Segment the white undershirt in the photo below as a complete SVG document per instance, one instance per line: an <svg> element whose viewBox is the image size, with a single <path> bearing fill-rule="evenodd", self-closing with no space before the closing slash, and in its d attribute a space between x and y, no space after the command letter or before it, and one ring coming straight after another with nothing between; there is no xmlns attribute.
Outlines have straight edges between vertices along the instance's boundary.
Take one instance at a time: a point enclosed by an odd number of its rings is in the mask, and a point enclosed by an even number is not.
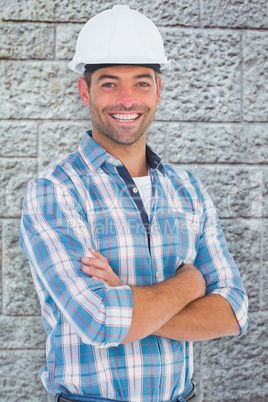
<svg viewBox="0 0 268 402"><path fill-rule="evenodd" d="M132 178L136 185L139 191L142 200L149 219L150 219L151 209L152 189L152 185L150 175L146 175L148 176L138 177L134 177Z"/></svg>

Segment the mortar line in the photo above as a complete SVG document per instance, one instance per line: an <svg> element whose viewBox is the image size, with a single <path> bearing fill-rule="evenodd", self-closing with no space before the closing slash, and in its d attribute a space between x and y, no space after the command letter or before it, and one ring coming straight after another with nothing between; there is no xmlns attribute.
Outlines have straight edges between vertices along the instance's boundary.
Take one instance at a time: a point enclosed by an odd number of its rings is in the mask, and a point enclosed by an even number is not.
<svg viewBox="0 0 268 402"><path fill-rule="evenodd" d="M0 219L4 220L2 221L9 220L19 220L22 218L19 216L4 216L0 215Z"/></svg>
<svg viewBox="0 0 268 402"><path fill-rule="evenodd" d="M259 310L263 309L262 308L262 279L263 275L262 270L262 247L263 229L263 218L261 218L259 224L259 263Z"/></svg>
<svg viewBox="0 0 268 402"><path fill-rule="evenodd" d="M172 165L181 166L190 166L194 167L207 166L216 167L221 166L232 167L236 166L243 167L260 168L265 168L268 166L267 162L265 163L259 163L241 162L236 161L232 163L218 162L170 162Z"/></svg>
<svg viewBox="0 0 268 402"><path fill-rule="evenodd" d="M42 132L41 126L41 122L39 122L37 126L37 164L38 174L41 170L41 161L42 147L41 130Z"/></svg>
<svg viewBox="0 0 268 402"><path fill-rule="evenodd" d="M44 348L40 349L42 348L24 348L26 349L20 348L0 348L0 351L16 352L23 351L29 351L27 352L35 351L33 352L37 351L44 352Z"/></svg>
<svg viewBox="0 0 268 402"><path fill-rule="evenodd" d="M3 264L4 258L4 223L2 219L1 224L2 222L1 229L2 240L1 249L2 258L1 265L1 277L2 293L1 298L2 296L1 305L2 303L1 309L1 313L3 316L4 312L4 262Z"/></svg>
<svg viewBox="0 0 268 402"><path fill-rule="evenodd" d="M268 219L268 215L267 217L259 217L255 216L257 217L252 216L248 217L244 216L235 216L235 217L230 215L229 217L220 217L221 220L230 220L243 219L249 221L247 220L251 220L262 221L264 219Z"/></svg>
<svg viewBox="0 0 268 402"><path fill-rule="evenodd" d="M199 382L199 386L200 388L198 392L203 392L203 342L201 342L201 346L200 359L200 371Z"/></svg>
<svg viewBox="0 0 268 402"><path fill-rule="evenodd" d="M241 121L225 121L221 120L215 121L203 120L205 121L195 120L169 120L155 119L154 122L162 123L183 124L187 124L192 125L190 124L203 125L219 125L219 124L228 126L229 125L241 125ZM253 125L258 125L260 126L268 123L268 119L267 121L263 120L265 121L244 121L243 123L248 126ZM78 120L78 119L74 121L84 121L82 120Z"/></svg>
<svg viewBox="0 0 268 402"><path fill-rule="evenodd" d="M57 26L55 22L54 24L54 60L56 61L58 60L57 55L57 45L56 47L57 41Z"/></svg>
<svg viewBox="0 0 268 402"><path fill-rule="evenodd" d="M166 164L167 163L169 163L169 155L170 139L169 132L167 129L168 133L168 134L165 135L165 139L164 144L166 148L165 151L164 155L165 155Z"/></svg>
<svg viewBox="0 0 268 402"><path fill-rule="evenodd" d="M55 24L61 25L65 24L73 25L75 24L83 26L87 21L87 20L72 21L68 20L61 21L49 20L34 20L4 19L2 23L9 23L7 22L22 24L46 24L50 25ZM225 26L227 27L221 26L206 26L205 29L208 30L217 30L228 31L228 30L236 32L239 31L244 30L260 32L267 32L268 28L248 27L233 27ZM194 25L167 24L165 25L157 24L157 27L162 29L169 28L167 29L173 28L186 29L193 30L204 29Z"/></svg>
<svg viewBox="0 0 268 402"><path fill-rule="evenodd" d="M240 117L242 127L244 124L244 41L243 30L241 31L240 44L240 50L241 62L240 71L241 75L240 80L241 90L240 88L241 104Z"/></svg>
<svg viewBox="0 0 268 402"><path fill-rule="evenodd" d="M204 29L203 25L202 24L202 9L203 7L202 0L197 0L199 12L199 27L200 29Z"/></svg>
<svg viewBox="0 0 268 402"><path fill-rule="evenodd" d="M28 155L24 156L10 155L6 156L0 156L0 160L3 159L15 159L13 158L20 159L36 159L36 156L26 156Z"/></svg>
<svg viewBox="0 0 268 402"><path fill-rule="evenodd" d="M191 124L200 125L227 125L225 126L234 125L241 125L241 121L226 121L220 120L216 121L184 120L176 120L172 119L170 120L154 119L154 123L174 124L178 124L193 125ZM65 118L39 118L41 117L35 118L17 118L15 117L11 119L0 119L0 122L10 122L10 120L18 122L25 122L42 121L46 123L49 122L63 122L67 123L69 122L84 123L88 124L89 120L84 118L78 119L74 117L70 121ZM244 125L251 125L262 126L267 124L268 120L264 120L262 121L243 121Z"/></svg>
<svg viewBox="0 0 268 402"><path fill-rule="evenodd" d="M15 319L26 318L30 318L28 319L33 318L42 319L42 316L40 312L40 315L28 315L24 314L20 315L12 314L6 313L8 314L4 314L4 317L17 318Z"/></svg>

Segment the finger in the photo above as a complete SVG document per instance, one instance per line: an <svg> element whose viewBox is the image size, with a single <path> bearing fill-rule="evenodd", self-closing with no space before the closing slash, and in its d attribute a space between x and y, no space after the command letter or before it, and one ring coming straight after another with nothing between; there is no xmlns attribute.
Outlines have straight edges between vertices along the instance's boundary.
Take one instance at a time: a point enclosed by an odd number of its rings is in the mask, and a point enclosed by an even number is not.
<svg viewBox="0 0 268 402"><path fill-rule="evenodd" d="M103 261L99 259L95 259L97 258L84 256L81 259L81 260L85 265L92 266L90 265L94 266L103 267L104 265L104 261Z"/></svg>
<svg viewBox="0 0 268 402"><path fill-rule="evenodd" d="M92 261L96 258L92 257L83 256L81 259L82 263L88 265L92 264L91 263L91 261Z"/></svg>
<svg viewBox="0 0 268 402"><path fill-rule="evenodd" d="M105 284L110 287L112 286L107 282L101 279L94 276L90 277L93 279L95 284L96 284L96 281L99 281Z"/></svg>
<svg viewBox="0 0 268 402"><path fill-rule="evenodd" d="M95 268L107 271L111 270L111 268L107 262L108 261L104 261L97 258L87 257L82 257L81 260L85 265L92 266Z"/></svg>
<svg viewBox="0 0 268 402"><path fill-rule="evenodd" d="M92 248L89 249L89 250L94 257L100 259L104 261L107 261L107 259L100 253Z"/></svg>
<svg viewBox="0 0 268 402"><path fill-rule="evenodd" d="M82 269L83 272L89 275L96 277L101 280L106 281L108 280L106 272L98 269L96 269L93 267L83 266Z"/></svg>
<svg viewBox="0 0 268 402"><path fill-rule="evenodd" d="M96 276L92 276L93 279L98 280L103 283L110 287L112 286L107 282L101 279L102 278L97 278Z"/></svg>
<svg viewBox="0 0 268 402"><path fill-rule="evenodd" d="M81 269L84 273L90 274L91 270L91 268L87 266L83 265Z"/></svg>

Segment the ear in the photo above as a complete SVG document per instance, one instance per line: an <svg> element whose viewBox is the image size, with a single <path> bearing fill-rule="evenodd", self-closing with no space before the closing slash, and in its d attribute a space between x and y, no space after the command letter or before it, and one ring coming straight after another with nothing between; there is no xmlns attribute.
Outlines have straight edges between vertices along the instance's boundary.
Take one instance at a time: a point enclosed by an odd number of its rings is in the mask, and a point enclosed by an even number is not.
<svg viewBox="0 0 268 402"><path fill-rule="evenodd" d="M161 82L161 78L159 75L157 78L157 91L156 102L157 106L160 102L160 96Z"/></svg>
<svg viewBox="0 0 268 402"><path fill-rule="evenodd" d="M78 81L78 86L81 98L84 105L89 105L89 94L87 84L84 78L80 77Z"/></svg>

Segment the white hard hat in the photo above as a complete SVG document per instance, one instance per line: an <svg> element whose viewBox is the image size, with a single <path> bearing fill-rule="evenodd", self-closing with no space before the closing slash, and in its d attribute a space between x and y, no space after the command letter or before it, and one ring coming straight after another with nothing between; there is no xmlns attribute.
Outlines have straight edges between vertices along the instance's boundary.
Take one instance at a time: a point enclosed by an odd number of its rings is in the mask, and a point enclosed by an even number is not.
<svg viewBox="0 0 268 402"><path fill-rule="evenodd" d="M165 55L163 41L160 33L158 29L152 21L138 12L129 8L127 5L116 5L110 10L104 11L92 18L84 25L79 34L76 46L76 51L72 61L69 64L70 69L80 74L84 72L85 65L109 65L113 64L148 65L160 65L161 70L167 68L170 64Z"/></svg>

